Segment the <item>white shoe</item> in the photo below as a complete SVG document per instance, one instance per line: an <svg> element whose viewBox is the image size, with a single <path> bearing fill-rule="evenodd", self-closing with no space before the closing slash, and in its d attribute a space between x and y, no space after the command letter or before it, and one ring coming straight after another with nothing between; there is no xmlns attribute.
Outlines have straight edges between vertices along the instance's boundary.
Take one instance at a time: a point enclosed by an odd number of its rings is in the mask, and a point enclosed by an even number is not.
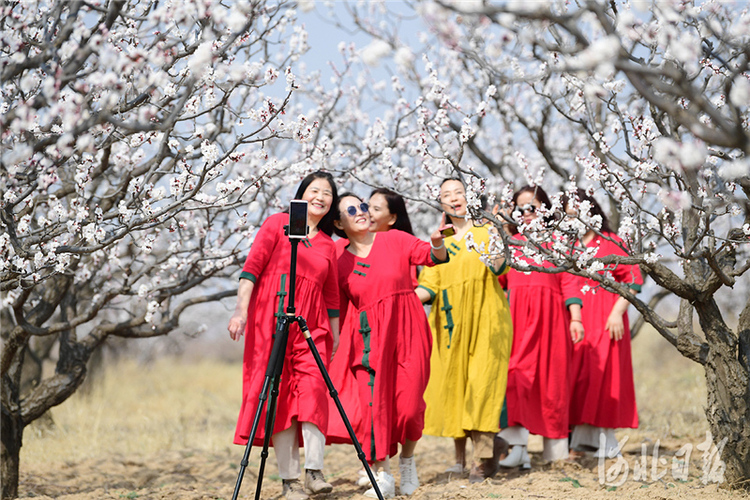
<svg viewBox="0 0 750 500"><path fill-rule="evenodd" d="M357 486L362 487L366 487L370 485L371 485L370 479L369 478L364 468L358 471L358 476L359 476L356 482Z"/></svg>
<svg viewBox="0 0 750 500"><path fill-rule="evenodd" d="M457 463L445 469L444 473L447 473L460 474L464 472L464 467L461 463Z"/></svg>
<svg viewBox="0 0 750 500"><path fill-rule="evenodd" d="M395 497L395 480L393 476L384 470L380 470L375 476L378 487L384 499L385 498L391 498ZM369 498L378 498L374 488L370 487L363 495Z"/></svg>
<svg viewBox="0 0 750 500"><path fill-rule="evenodd" d="M420 485L417 474L416 464L413 456L408 458L400 458L399 462L400 480L400 495L411 495Z"/></svg>
<svg viewBox="0 0 750 500"><path fill-rule="evenodd" d="M506 458L498 462L501 467L509 468L520 467L523 469L530 469L530 458L528 454L526 446L520 445L514 445Z"/></svg>

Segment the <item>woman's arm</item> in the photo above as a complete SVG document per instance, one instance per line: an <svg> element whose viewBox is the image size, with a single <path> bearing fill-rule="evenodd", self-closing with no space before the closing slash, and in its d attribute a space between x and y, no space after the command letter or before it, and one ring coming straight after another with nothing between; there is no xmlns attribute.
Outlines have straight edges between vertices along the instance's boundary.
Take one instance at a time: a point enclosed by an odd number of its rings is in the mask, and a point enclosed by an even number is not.
<svg viewBox="0 0 750 500"><path fill-rule="evenodd" d="M609 315L605 326L605 330L608 331L611 339L617 341L621 340L623 338L625 331L623 317L629 305L628 300L620 295L614 304ZM630 293L635 293L632 289Z"/></svg>
<svg viewBox="0 0 750 500"><path fill-rule="evenodd" d="M584 339L584 329L582 321L581 309L581 305L577 303L571 303L568 307L571 316L570 325L570 333L573 343L577 343Z"/></svg>
<svg viewBox="0 0 750 500"><path fill-rule="evenodd" d="M250 300L254 286L254 282L248 279L240 278L237 296L237 301L234 313L229 322L228 329L230 336L233 340L238 341L245 331Z"/></svg>
<svg viewBox="0 0 750 500"><path fill-rule="evenodd" d="M339 345L340 333L340 320L338 316L334 317L329 317L330 324L333 337L333 344L331 356L332 360L337 350Z"/></svg>
<svg viewBox="0 0 750 500"><path fill-rule="evenodd" d="M431 295L429 293L425 288L421 287L416 287L415 292L419 299L423 304L431 301L432 299Z"/></svg>

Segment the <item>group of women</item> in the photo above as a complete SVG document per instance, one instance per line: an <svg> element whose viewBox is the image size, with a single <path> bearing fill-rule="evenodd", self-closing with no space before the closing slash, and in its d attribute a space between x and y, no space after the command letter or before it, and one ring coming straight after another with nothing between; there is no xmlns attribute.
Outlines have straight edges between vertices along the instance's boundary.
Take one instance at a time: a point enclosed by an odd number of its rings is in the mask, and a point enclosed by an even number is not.
<svg viewBox="0 0 750 500"><path fill-rule="evenodd" d="M339 196L331 174L316 172L303 179L294 198L307 201L309 234L298 249L295 291L300 315L306 319L313 341L324 360L357 437L375 473L378 488L386 499L397 494L389 460L402 446L399 460L400 494L411 495L419 485L413 451L423 433L454 438L456 464L448 470L462 473L466 464L466 440L471 437L473 447L469 481L481 481L495 474L499 466L530 467L526 446L529 433L543 435L545 460L567 458L569 432L573 448L598 447L601 434L610 448L617 445L612 428L637 426L626 309L628 302L600 288L596 294L581 294L584 283L596 290L597 284L565 273L521 272L508 268L502 256L482 258L477 248L488 248L495 226L477 223L468 217L465 187L459 179L446 179L440 187L441 223L424 242L413 235L403 198L387 189L375 189L367 202L351 192ZM286 500L301 500L333 489L322 474L324 444L351 442L299 327L291 325L272 436ZM283 313L287 301L290 246L282 227L289 217L279 213L266 219L254 240L241 275L236 309L229 323L230 336L237 341L244 333L243 397L234 443L246 445L273 341L277 314ZM524 187L514 195L515 215L522 229L552 204L541 188ZM599 231L590 228L577 244L598 247L599 254L624 254L622 242L609 230L605 219ZM636 289L641 282L637 267L620 265L604 270ZM567 203L571 213L584 206L604 218L597 203L583 191ZM305 481L301 481L299 446L305 447ZM509 230L521 244L525 234L511 225ZM254 444L263 444L263 429L258 429ZM432 304L428 319L421 304ZM370 482L362 470L359 484ZM376 499L374 487L364 493Z"/></svg>

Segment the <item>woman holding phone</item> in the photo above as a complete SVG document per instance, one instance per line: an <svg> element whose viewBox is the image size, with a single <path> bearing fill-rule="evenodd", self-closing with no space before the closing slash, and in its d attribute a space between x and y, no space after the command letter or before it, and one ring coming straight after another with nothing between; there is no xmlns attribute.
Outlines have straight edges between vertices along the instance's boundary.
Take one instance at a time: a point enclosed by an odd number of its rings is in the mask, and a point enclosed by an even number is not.
<svg viewBox="0 0 750 500"><path fill-rule="evenodd" d="M411 495L419 485L413 453L423 430L425 405L423 395L429 377L430 335L425 313L414 291L410 270L415 265L435 266L449 259L440 231L433 232L429 243L400 230L372 232L368 205L355 195L345 194L340 197L335 223L338 234L342 232L349 242L338 261L341 308L348 310L344 335L351 339L351 347L346 357L348 364L347 376L354 384L337 381L342 388L342 403L347 411L359 409L359 416L353 424L368 460L373 466L381 493L385 498L395 496L395 481L390 471L389 459L401 443L400 472L400 494ZM377 497L373 488L363 494L367 497Z"/></svg>
<svg viewBox="0 0 750 500"><path fill-rule="evenodd" d="M447 264L422 270L416 292L422 302L432 304L429 320L433 337L430 380L425 395L427 406L424 433L454 438L456 464L447 472L462 472L466 464L465 452L466 438L471 437L474 447L470 481L478 482L494 475L497 470L501 441L496 439L507 382L507 372L512 340L512 326L508 303L496 277L507 270L503 257L492 256L488 266L483 262L479 253L466 247L470 239L476 246L489 245L490 224L474 225L468 217L465 186L460 179L449 178L441 183L439 200L452 225L453 234L444 238L451 260Z"/></svg>

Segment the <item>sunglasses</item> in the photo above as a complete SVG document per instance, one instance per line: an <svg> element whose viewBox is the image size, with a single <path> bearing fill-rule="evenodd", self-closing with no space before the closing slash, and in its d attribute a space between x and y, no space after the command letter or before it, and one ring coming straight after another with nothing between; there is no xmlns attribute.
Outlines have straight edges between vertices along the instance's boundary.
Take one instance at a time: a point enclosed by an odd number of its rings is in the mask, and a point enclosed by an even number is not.
<svg viewBox="0 0 750 500"><path fill-rule="evenodd" d="M346 212L349 216L353 217L356 216L357 212L357 207L355 206L350 206L346 208ZM369 205L368 204L363 202L358 207L362 213L367 213L369 209Z"/></svg>
<svg viewBox="0 0 750 500"><path fill-rule="evenodd" d="M514 211L520 215L522 215L526 212L530 212L528 213L533 214L536 212L537 208L535 205L531 204L527 204L527 205L516 207Z"/></svg>

